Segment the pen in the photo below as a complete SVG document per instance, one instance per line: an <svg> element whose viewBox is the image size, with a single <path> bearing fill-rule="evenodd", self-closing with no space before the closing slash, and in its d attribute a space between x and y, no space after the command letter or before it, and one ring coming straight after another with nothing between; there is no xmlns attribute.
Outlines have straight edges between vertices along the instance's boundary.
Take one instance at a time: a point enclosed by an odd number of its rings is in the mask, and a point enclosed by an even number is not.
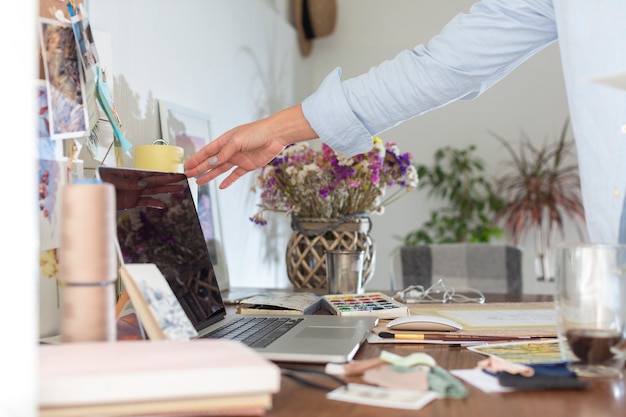
<svg viewBox="0 0 626 417"><path fill-rule="evenodd" d="M414 333L416 334L401 333L379 332L378 335L382 338L391 338L407 340L435 340L439 341L462 342L498 341L528 339L532 339L535 337L529 336L484 336L458 335L446 335L430 334Z"/></svg>

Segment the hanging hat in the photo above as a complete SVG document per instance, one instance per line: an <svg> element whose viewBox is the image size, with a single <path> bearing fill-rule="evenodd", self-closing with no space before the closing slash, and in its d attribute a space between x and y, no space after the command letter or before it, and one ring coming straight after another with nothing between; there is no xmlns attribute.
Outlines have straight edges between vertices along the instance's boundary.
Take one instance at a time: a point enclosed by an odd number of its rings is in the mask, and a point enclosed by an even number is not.
<svg viewBox="0 0 626 417"><path fill-rule="evenodd" d="M296 27L300 49L303 56L308 56L311 51L313 39L329 35L334 31L336 19L336 10L337 8L335 0L293 0L293 8L295 27Z"/></svg>

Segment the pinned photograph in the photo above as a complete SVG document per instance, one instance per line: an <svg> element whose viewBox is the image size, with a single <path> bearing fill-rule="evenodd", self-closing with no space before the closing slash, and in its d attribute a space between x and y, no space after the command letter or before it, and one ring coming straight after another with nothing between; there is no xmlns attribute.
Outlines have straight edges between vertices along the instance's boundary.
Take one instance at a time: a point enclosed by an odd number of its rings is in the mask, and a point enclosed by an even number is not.
<svg viewBox="0 0 626 417"><path fill-rule="evenodd" d="M87 135L88 125L88 116L84 101L83 93L84 89L82 71L73 29L54 20L48 19L40 19L40 37L42 56L48 91L48 106L51 139L61 139L83 137Z"/></svg>
<svg viewBox="0 0 626 417"><path fill-rule="evenodd" d="M72 25L77 45L79 49L84 70L88 70L99 62L97 51L89 22L86 18L80 19L76 17L72 17Z"/></svg>
<svg viewBox="0 0 626 417"><path fill-rule="evenodd" d="M53 249L60 247L60 203L59 192L65 181L63 164L57 152L55 141L50 138L48 97L46 85L42 82L37 88L38 118L38 149L39 153L38 168L38 180L40 239L41 250Z"/></svg>

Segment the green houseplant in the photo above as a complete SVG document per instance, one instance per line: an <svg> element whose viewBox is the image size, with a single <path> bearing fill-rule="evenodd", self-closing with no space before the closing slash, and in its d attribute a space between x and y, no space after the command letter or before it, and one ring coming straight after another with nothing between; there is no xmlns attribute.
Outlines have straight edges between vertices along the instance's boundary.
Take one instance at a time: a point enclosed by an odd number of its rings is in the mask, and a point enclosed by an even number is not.
<svg viewBox="0 0 626 417"><path fill-rule="evenodd" d="M457 149L447 146L435 151L433 165L418 165L416 168L419 180L418 189L427 189L429 197L439 198L447 203L444 207L431 212L430 217L419 229L409 232L403 239L403 245L410 246L424 244L462 242L487 242L502 235L503 231L495 221L495 214L503 208L503 202L494 191L493 181L484 175L484 162L475 155L476 145L471 145L464 149Z"/></svg>
<svg viewBox="0 0 626 417"><path fill-rule="evenodd" d="M546 141L541 147L534 146L527 135L523 131L518 152L514 149L510 142L495 133L490 133L506 148L513 162L507 161L504 174L496 180L496 191L504 200L505 204L498 212L496 220L502 223L516 245L530 232L534 232L537 275L538 280L550 280L554 277L550 260L551 249L557 233L564 234L564 219L567 217L574 221L580 236L582 232L580 226L585 220L584 210L580 194L580 183L577 162L569 162L574 149L574 141L566 139L570 120L566 119L557 142Z"/></svg>

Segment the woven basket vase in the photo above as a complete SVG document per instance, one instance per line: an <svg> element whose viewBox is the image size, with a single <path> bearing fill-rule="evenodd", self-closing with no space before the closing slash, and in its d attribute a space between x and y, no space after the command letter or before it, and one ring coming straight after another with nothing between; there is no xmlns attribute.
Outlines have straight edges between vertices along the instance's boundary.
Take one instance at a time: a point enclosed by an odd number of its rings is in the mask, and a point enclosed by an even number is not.
<svg viewBox="0 0 626 417"><path fill-rule="evenodd" d="M369 233L371 226L371 220L366 216L352 216L341 219L311 218L299 218L292 215L292 227L293 231L288 241L286 253L287 274L294 287L300 289L326 289L326 263L325 259L327 250L361 250L365 251L363 270L363 277L364 287L373 276L375 265L375 245Z"/></svg>

